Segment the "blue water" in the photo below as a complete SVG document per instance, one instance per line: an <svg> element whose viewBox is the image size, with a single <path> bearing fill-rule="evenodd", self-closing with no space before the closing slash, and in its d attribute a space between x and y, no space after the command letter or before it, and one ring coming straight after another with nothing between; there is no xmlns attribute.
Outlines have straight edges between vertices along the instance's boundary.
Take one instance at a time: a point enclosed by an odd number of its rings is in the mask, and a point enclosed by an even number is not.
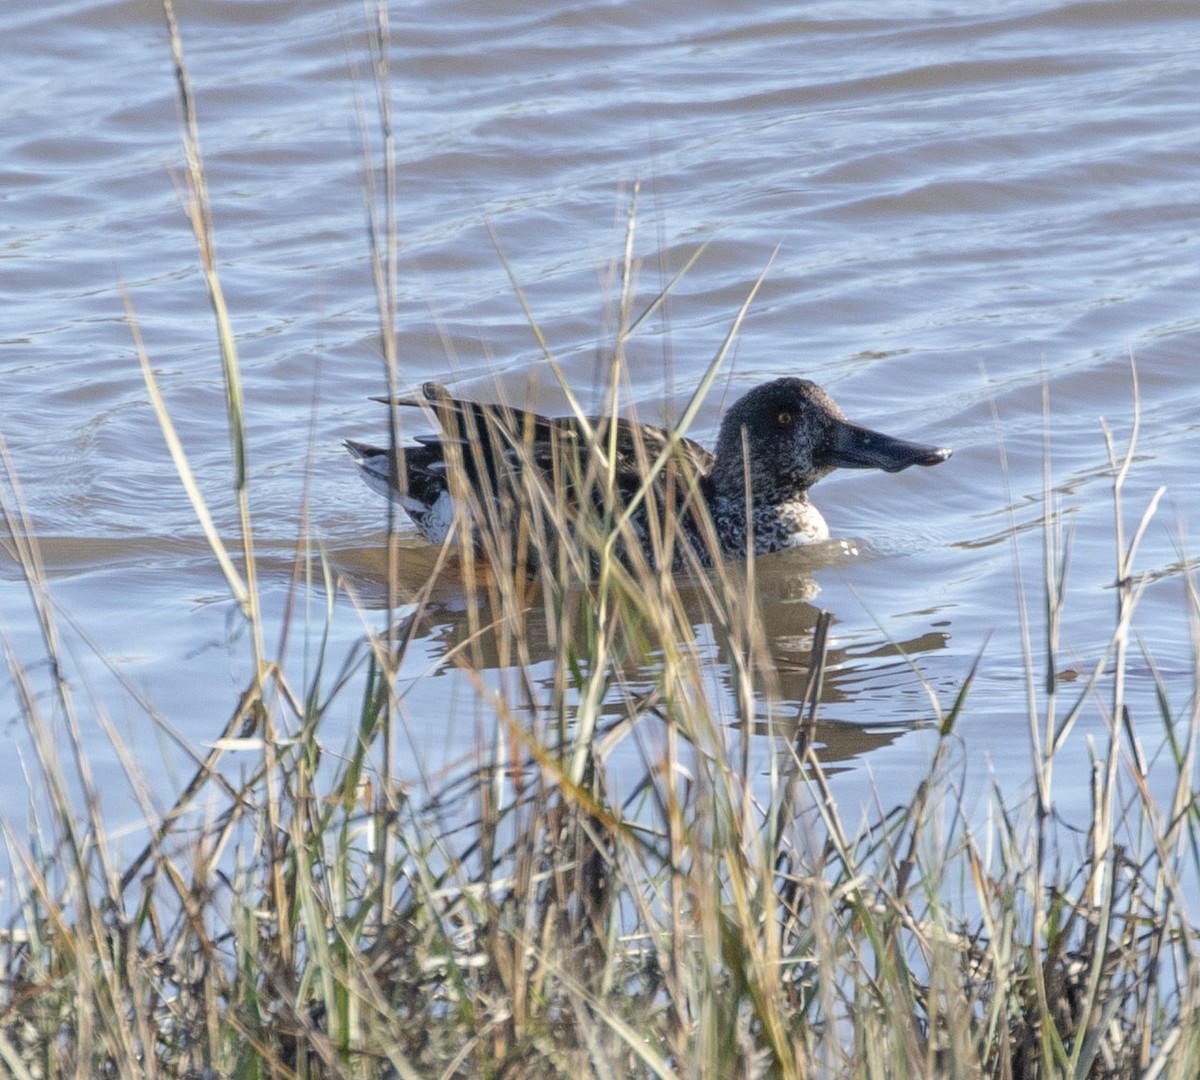
<svg viewBox="0 0 1200 1080"><path fill-rule="evenodd" d="M1181 717L1195 686L1184 573L1195 516L1200 274L1196 256L1200 115L1194 87L1200 14L1191 3L976 4L761 6L743 15L719 5L413 3L391 6L388 61L397 181L395 335L405 385L436 377L464 393L566 410L505 267L521 285L538 327L585 406L599 405L620 294L618 266L635 204L636 305L643 307L703 242L709 245L657 318L629 343L629 395L643 420L678 416L757 276L771 264L727 365L692 434L711 441L723 405L763 379L794 373L820 380L852 418L910 438L954 446L955 458L937 470L832 476L816 499L834 531L859 551L817 569L810 598L766 606L787 707L817 605L836 614L826 733L847 800L865 783L912 784L929 752L928 723L984 655L959 732L964 760L1015 793L1028 787L1027 691L1014 564L1024 573L1036 671L1041 672L1043 467L1072 532L1071 584L1057 669L1089 670L1100 658L1115 612L1111 480L1103 421L1123 445L1134 420L1132 353L1140 387L1141 441L1125 492L1129 531L1159 485L1168 490L1136 563L1150 577L1136 623ZM127 295L203 492L226 539L237 530L216 336L186 217L178 110L163 19L153 5L67 2L0 13L7 58L0 81L3 230L0 427L46 560L85 740L117 817L135 817L124 768L98 718L106 714L136 751L156 798L168 805L191 764L147 716L147 701L192 745L217 737L248 675L245 639L150 409L124 308ZM369 599L380 569L386 510L356 479L341 438L385 439L379 315L372 285L366 174L382 184L380 128L362 5L191 4L179 11L212 201L221 275L237 336L248 406L251 495L271 637L290 597L295 538L318 542ZM430 677L460 621L450 594L406 671L417 751L437 761L477 724L477 696L453 671ZM0 623L54 725L43 645L19 571L0 561ZM1083 716L1059 795L1065 808L1087 803L1086 735L1104 738L1106 689ZM1144 678L1129 691L1147 743L1162 742L1151 689ZM28 759L25 716L12 692L0 696L5 738ZM15 752L1 783L0 813L22 815L24 782ZM343 597L335 609L334 648L350 650L364 621ZM322 727L332 747L350 737L354 699ZM297 670L313 652L293 634Z"/></svg>

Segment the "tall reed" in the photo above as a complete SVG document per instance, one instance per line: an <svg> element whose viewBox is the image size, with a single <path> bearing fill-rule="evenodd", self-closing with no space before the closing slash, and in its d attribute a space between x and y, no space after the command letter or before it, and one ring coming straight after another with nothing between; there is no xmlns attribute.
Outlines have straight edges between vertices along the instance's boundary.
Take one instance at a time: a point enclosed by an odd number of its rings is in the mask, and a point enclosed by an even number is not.
<svg viewBox="0 0 1200 1080"><path fill-rule="evenodd" d="M646 558L631 540L631 506L614 497L612 429L594 428L558 477L519 469L499 502L464 507L438 569L453 564L468 602L469 632L446 656L475 687L484 720L459 769L436 777L400 767L406 727L434 720L410 713L396 682L433 586L404 597L395 582L384 626L364 613L365 647L344 660L325 652L301 683L265 646L270 637L257 592L235 337L221 295L190 90L170 3L166 3L184 116L192 221L217 322L241 527L236 559L213 528L147 357L142 368L170 450L247 628L254 673L172 808L156 815L146 794L147 843L121 863L98 806L45 573L10 463L2 506L10 550L23 568L56 681L49 708L10 647L7 661L37 753L33 785L45 793L31 836L6 828L14 899L0 976L0 1060L13 1075L298 1076L1190 1077L1200 1044L1194 926L1187 911L1200 849L1194 796L1197 698L1179 712L1145 656L1160 701L1161 752L1149 755L1128 703L1132 619L1140 593L1135 554L1154 502L1126 541L1121 495L1135 446L1113 454L1117 602L1111 640L1082 686L1056 678L1068 551L1047 479L1042 640L1027 620L1032 803L990 795L984 811L965 805L954 753L963 712L989 707L971 696L972 668L952 701L931 700L938 735L914 797L898 805L879 792L877 813L840 815L814 740L828 618L818 623L807 699L799 719L774 700L770 658L755 605L755 566L689 567L688 604L675 569L692 559L665 514ZM1108 745L1095 747L1091 822L1079 847L1065 847L1053 820L1055 764L1085 711L1103 716ZM674 285L637 313L630 213L607 407L625 405L624 345ZM714 691L701 633L720 636L741 715L760 719L766 772ZM372 228L383 339L390 342L395 239L390 178ZM671 444L645 465L641 500L687 503L688 477ZM375 35L385 177L392 177L383 10ZM359 722L336 754L323 721L350 696ZM333 570L300 545L297 557L326 598L341 588ZM681 421L690 423L736 332L744 306ZM473 430L466 449L499 439L520 460L519 431ZM549 641L536 657L526 613L544 608ZM258 753L246 776L224 766L233 746ZM392 352L384 348L389 391L402 383ZM148 787L113 732L136 791ZM1189 578L1192 641L1200 602ZM1171 778L1167 805L1150 795ZM199 818L200 793L218 808Z"/></svg>

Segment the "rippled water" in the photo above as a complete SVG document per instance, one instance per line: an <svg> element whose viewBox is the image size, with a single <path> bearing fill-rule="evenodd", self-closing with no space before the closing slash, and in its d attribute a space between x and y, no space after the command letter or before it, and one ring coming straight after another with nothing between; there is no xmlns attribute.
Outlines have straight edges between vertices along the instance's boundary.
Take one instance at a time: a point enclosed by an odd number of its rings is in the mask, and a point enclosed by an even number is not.
<svg viewBox="0 0 1200 1080"><path fill-rule="evenodd" d="M748 15L718 5L418 3L392 4L389 63L398 179L398 342L404 382L438 378L466 393L565 408L503 265L507 258L543 333L585 404L597 404L617 287L612 277L635 185L643 303L706 241L661 319L631 345L632 394L643 420L677 416L753 282L779 247L725 373L692 434L709 442L724 404L765 378L798 373L825 384L852 418L913 439L954 446L954 459L935 470L834 475L817 489L826 519L860 554L829 559L811 575L811 597L766 604L785 696L819 605L836 613L825 735L848 798L863 775L902 785L928 757L929 689L948 702L981 650L983 659L961 730L963 760L1014 792L1027 784L1026 692L1013 560L1019 554L1039 646L1043 457L1072 529L1073 555L1061 667L1091 668L1114 612L1111 477L1101 418L1123 443L1134 418L1130 354L1137 358L1143 433L1125 497L1133 520L1160 484L1168 491L1137 562L1151 576L1137 623L1179 713L1187 706L1195 677L1184 599L1200 408L1197 242L1200 111L1195 91L1200 15L1193 2L984 3L759 5ZM216 335L180 197L182 143L162 12L151 2L66 2L1 12L0 204L3 208L0 425L47 565L101 782L123 775L95 718L103 710L136 745L166 802L190 766L145 720L140 694L197 745L219 734L247 672L226 590L170 463L137 364L123 301L127 293L203 491L225 536L236 532ZM383 390L363 178L379 157L366 16L360 3L245 3L180 3L179 15L215 215L220 267L245 371L254 511L266 608L277 621L290 594L294 538L309 534L368 595L381 565L386 509L355 479L342 437L384 438L386 416L367 397ZM407 670L412 714L474 718L474 691L437 666L460 617L447 596ZM18 570L0 560L0 619L15 655L47 695L42 646ZM1134 686L1134 714L1152 746L1162 739L1146 679ZM19 816L24 803L18 758L9 754L0 811ZM12 693L0 695L7 742L27 754ZM363 631L346 604L338 610L336 648L345 652ZM353 720L351 694L343 717L326 717L326 742L341 747ZM431 754L455 740L443 721L425 734ZM800 575L785 561L762 574L788 583ZM1080 743L1078 800L1086 800L1085 748ZM1081 734L1104 732L1100 702Z"/></svg>

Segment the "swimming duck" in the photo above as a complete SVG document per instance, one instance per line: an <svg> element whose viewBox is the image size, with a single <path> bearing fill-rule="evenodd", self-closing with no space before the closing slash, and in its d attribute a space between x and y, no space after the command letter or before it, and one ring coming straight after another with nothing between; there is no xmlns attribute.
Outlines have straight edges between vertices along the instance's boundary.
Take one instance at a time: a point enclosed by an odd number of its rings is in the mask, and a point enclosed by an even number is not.
<svg viewBox="0 0 1200 1080"><path fill-rule="evenodd" d="M712 535L725 557L744 558L750 548L758 555L829 538L827 523L808 497L809 488L836 468L874 468L893 473L914 465L931 466L949 459L951 450L909 442L849 422L823 388L802 378L786 377L771 381L745 394L724 414L714 452L658 427L616 419L614 472L618 499L623 505L636 497L649 468L674 441L671 459L676 477L677 526L704 565L712 565ZM349 440L345 443L369 487L401 504L423 536L437 545L444 541L454 520L448 462L462 468L462 480L483 505L512 490L512 469L534 468L551 487L565 475L584 476L580 450L587 447L586 431L575 417L551 418L501 405L490 405L454 398L438 383L425 383L420 398L395 398L392 405L432 407L442 430L439 436L421 436L399 456L384 448ZM645 499L641 499L631 520L643 549L651 547ZM591 418L596 445L605 455L612 444L611 418ZM703 500L713 527L710 532L686 506L689 490ZM655 505L671 505L663 470L655 480ZM590 482L596 498L601 498L603 469ZM573 454L576 465L565 469L563 456ZM404 477L396 472L396 456L403 462Z"/></svg>

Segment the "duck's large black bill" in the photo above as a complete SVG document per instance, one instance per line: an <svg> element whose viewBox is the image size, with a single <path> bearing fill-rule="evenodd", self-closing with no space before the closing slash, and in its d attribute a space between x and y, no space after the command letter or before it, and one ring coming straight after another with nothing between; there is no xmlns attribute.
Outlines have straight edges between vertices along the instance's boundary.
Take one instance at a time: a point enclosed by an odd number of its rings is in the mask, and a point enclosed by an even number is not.
<svg viewBox="0 0 1200 1080"><path fill-rule="evenodd" d="M843 468L873 468L895 473L913 465L930 466L943 462L951 456L951 450L911 442L886 435L861 426L842 421L838 423L833 434L833 443L827 464Z"/></svg>

